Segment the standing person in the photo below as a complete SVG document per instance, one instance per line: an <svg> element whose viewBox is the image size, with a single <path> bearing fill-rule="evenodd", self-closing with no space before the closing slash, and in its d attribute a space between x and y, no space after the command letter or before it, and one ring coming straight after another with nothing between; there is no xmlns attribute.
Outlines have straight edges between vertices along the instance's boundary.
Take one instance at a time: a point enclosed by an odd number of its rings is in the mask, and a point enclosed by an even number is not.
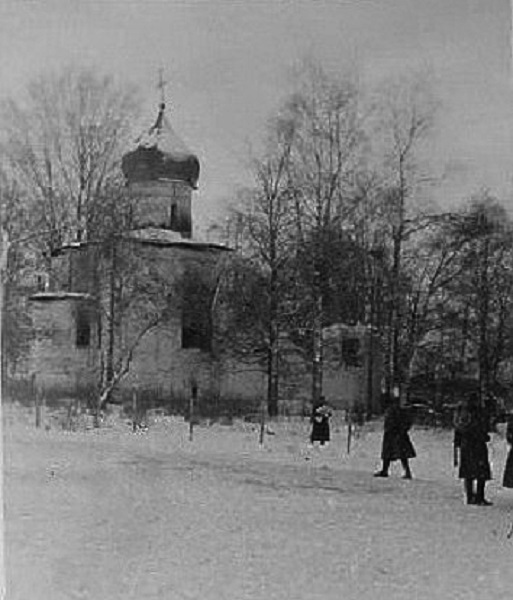
<svg viewBox="0 0 513 600"><path fill-rule="evenodd" d="M502 483L503 487L509 488L513 488L513 415L509 415L507 423L506 434L506 441L510 446L505 466Z"/></svg>
<svg viewBox="0 0 513 600"><path fill-rule="evenodd" d="M313 407L311 419L312 427L310 437L310 441L312 445L316 442L319 442L322 447L329 443L330 439L330 425L331 411L329 407L325 402L323 397L321 397L321 402Z"/></svg>
<svg viewBox="0 0 513 600"><path fill-rule="evenodd" d="M408 459L416 457L416 453L408 432L411 427L411 421L405 410L401 409L399 398L395 396L387 396L385 400L387 406L385 411L384 430L381 455L382 461L382 469L374 474L375 477L388 477L390 464L394 461L400 460L404 471L403 479L412 479L412 475Z"/></svg>
<svg viewBox="0 0 513 600"><path fill-rule="evenodd" d="M454 422L454 429L455 465L459 465L459 478L464 480L464 487L466 503L482 506L488 506L493 504L485 499L485 486L487 481L491 479L491 471L488 456L488 449L487 444L490 440L488 420L477 393L473 393L460 403L456 411ZM474 489L474 480L477 484Z"/></svg>

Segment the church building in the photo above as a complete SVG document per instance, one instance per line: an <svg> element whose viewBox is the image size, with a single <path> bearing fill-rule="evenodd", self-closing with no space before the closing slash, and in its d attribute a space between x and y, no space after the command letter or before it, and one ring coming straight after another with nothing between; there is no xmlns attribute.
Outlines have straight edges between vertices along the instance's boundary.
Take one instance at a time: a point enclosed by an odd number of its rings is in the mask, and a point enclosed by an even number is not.
<svg viewBox="0 0 513 600"><path fill-rule="evenodd" d="M128 207L128 225L102 241L86 240L64 246L52 257L50 278L44 291L31 295L29 303L33 332L26 372L49 395L67 398L97 398L99 394L108 394L110 399L127 399L135 388L139 393L175 407L182 407L194 386L198 391L198 402L211 405L220 399L257 405L260 399L266 397L267 381L265 370L250 369L220 357L214 332L214 315L220 316L216 304L223 271L233 253L227 246L198 240L195 236L192 217L192 204L200 173L200 162L173 130L161 102L155 123L121 159L125 183L124 208ZM380 391L380 359L376 352L369 353L369 336L366 330L355 332L345 326L326 338L326 357L324 383L326 399L334 406L368 405L370 397L376 409ZM290 366L292 378L280 380L280 412L299 413L308 408L311 385L310 366L295 357ZM347 359L345 348L351 348L351 360Z"/></svg>
<svg viewBox="0 0 513 600"><path fill-rule="evenodd" d="M34 333L29 362L29 373L35 376L38 385L66 395L107 388L109 381L116 382L116 388L158 389L161 395L174 396L187 394L193 381L199 389L218 394L221 382L212 347L212 313L217 271L231 252L226 246L196 240L193 234L192 199L198 183L200 169L199 160L185 145L175 132L165 114L165 104L161 103L155 125L137 141L137 147L123 156L122 167L130 213L130 228L101 244L89 241L79 242L62 247L52 258L51 277L46 290L30 297L30 309Z"/></svg>

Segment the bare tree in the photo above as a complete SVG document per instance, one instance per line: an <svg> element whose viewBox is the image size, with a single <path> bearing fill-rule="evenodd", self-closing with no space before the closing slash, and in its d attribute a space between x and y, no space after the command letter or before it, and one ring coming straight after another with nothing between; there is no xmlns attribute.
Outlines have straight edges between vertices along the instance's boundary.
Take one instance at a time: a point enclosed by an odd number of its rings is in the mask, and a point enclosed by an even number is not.
<svg viewBox="0 0 513 600"><path fill-rule="evenodd" d="M402 258L402 272L404 296L403 309L403 332L398 359L404 376L404 385L408 394L410 390L410 382L415 369L417 353L427 337L437 334L438 338L443 339L444 320L447 313L446 302L444 290L447 285L460 271L459 261L464 241L452 238L449 233L457 218L454 214L447 213L430 217L421 229L410 236ZM440 373L438 368L435 375L438 381Z"/></svg>
<svg viewBox="0 0 513 600"><path fill-rule="evenodd" d="M135 354L147 337L158 330L160 336L165 331L173 315L179 309L183 287L177 277L166 272L166 264L145 251L145 247L125 233L119 233L115 236L105 240L99 245L97 257L98 280L102 286L93 293L97 299L99 316L103 324L101 328L101 368L97 406L98 413L131 370Z"/></svg>
<svg viewBox="0 0 513 600"><path fill-rule="evenodd" d="M354 79L348 76L338 81L327 76L319 66L311 65L306 68L297 91L288 101L287 109L295 128L295 135L291 158L290 178L293 192L296 223L296 242L301 249L309 239L313 241L308 266L310 273L308 290L311 310L312 350L312 398L314 403L319 402L322 392L323 359L322 354L323 299L322 290L322 270L324 234L332 227L334 218L343 221L348 189L358 160L362 133L359 122L359 93Z"/></svg>
<svg viewBox="0 0 513 600"><path fill-rule="evenodd" d="M494 389L500 388L506 381L503 376L511 362L512 351L511 292L513 284L512 271L513 252L510 237L510 220L503 206L486 192L476 196L468 205L452 213L439 215L439 219L410 239L403 254L402 269L405 294L404 328L401 340L400 363L417 385L434 385L434 405L440 407L443 402L444 391L453 393L463 386L472 385L480 389L484 401Z"/></svg>
<svg viewBox="0 0 513 600"><path fill-rule="evenodd" d="M68 242L102 240L119 232L127 214L119 165L122 152L126 149L133 119L139 107L134 88L86 68L69 68L57 73L44 75L30 83L22 97L5 101L1 108L2 133L0 150L4 172L2 178L3 198L10 198L7 210L12 237L17 238L16 232L22 232L27 242L13 246L9 254L8 276L6 280L4 314L7 326L3 332L18 342L25 340L18 332L27 317L23 302L18 301L43 285L50 271L52 255ZM10 355L16 350L16 343L9 345ZM16 191L14 195L7 190Z"/></svg>
<svg viewBox="0 0 513 600"><path fill-rule="evenodd" d="M29 85L24 98L19 100L11 99L2 106L2 122L4 131L3 152L20 186L25 192L37 225L42 229L53 232L49 240L50 251L67 241L87 240L94 236L94 227L98 222L106 187L119 177L118 165L121 153L126 146L138 104L134 89L128 86L117 84L112 77L101 75L91 69L81 68L69 68L59 73L41 76Z"/></svg>
<svg viewBox="0 0 513 600"><path fill-rule="evenodd" d="M511 227L510 220L503 206L486 191L477 195L472 199L468 208L460 213L460 218L453 228L452 234L461 244L459 265L460 271L448 286L453 300L464 299L465 311L469 324L473 325L466 333L466 342L476 349L478 368L479 388L484 399L489 393L500 363L504 358L508 339L512 335L507 326L507 316L511 309L512 264Z"/></svg>
<svg viewBox="0 0 513 600"><path fill-rule="evenodd" d="M382 200L388 213L388 225L391 242L391 269L389 281L390 307L388 325L388 386L395 385L400 379L399 342L404 319L402 311L403 299L403 291L401 285L402 262L405 242L417 229L419 224L418 217L425 211L419 201L419 190L426 177L420 165L422 147L433 127L436 110L436 106L428 80L420 74L408 78L389 81L378 93L376 103L375 150L381 158Z"/></svg>
<svg viewBox="0 0 513 600"><path fill-rule="evenodd" d="M0 209L3 246L2 251L3 268L2 273L2 290L3 309L1 313L2 323L2 370L4 377L15 370L28 351L30 323L26 308L26 293L30 286L30 275L41 266L40 249L44 242L48 232L34 232L31 228L31 219L25 196L16 181L12 180L4 171L0 171ZM28 288L26 283L28 274Z"/></svg>
<svg viewBox="0 0 513 600"><path fill-rule="evenodd" d="M291 239L291 199L289 175L291 149L294 141L294 122L285 118L278 117L271 124L269 128L266 150L261 158L252 161L255 183L254 187L245 191L239 206L232 214L232 220L237 223L245 238L243 253L257 265L260 271L260 279L265 291L265 315L262 325L266 331L264 337L268 383L267 398L267 409L270 416L275 416L278 412L280 332L285 295L283 290L287 276L287 265L290 259Z"/></svg>

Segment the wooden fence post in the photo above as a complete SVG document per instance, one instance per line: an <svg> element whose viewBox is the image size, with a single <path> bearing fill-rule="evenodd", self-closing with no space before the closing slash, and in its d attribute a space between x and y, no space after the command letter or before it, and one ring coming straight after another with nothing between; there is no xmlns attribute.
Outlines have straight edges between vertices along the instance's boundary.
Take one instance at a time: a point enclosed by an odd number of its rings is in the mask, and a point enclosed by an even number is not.
<svg viewBox="0 0 513 600"><path fill-rule="evenodd" d="M137 403L138 405L137 398L137 392L136 388L133 389L132 398L132 431L136 433L137 427L137 409L138 411Z"/></svg>
<svg viewBox="0 0 513 600"><path fill-rule="evenodd" d="M196 383L192 381L191 385L191 389L189 405L189 441L193 441L193 437L194 413L195 405L197 398L198 388Z"/></svg>
<svg viewBox="0 0 513 600"><path fill-rule="evenodd" d="M67 427L68 431L72 431L72 417L73 405L71 402L68 406L67 417Z"/></svg>
<svg viewBox="0 0 513 600"><path fill-rule="evenodd" d="M267 405L266 398L262 397L260 405L260 422L259 445L263 445L264 441L266 421L266 417Z"/></svg>
<svg viewBox="0 0 513 600"><path fill-rule="evenodd" d="M41 424L41 398L40 391L39 387L36 387L35 394L35 424L36 428L40 428Z"/></svg>
<svg viewBox="0 0 513 600"><path fill-rule="evenodd" d="M46 399L45 388L41 386L41 409L40 407L41 413L41 424L45 426L46 410Z"/></svg>
<svg viewBox="0 0 513 600"><path fill-rule="evenodd" d="M347 446L347 454L350 454L352 437L353 430L352 417L352 410L350 407L347 412L347 425L348 429Z"/></svg>

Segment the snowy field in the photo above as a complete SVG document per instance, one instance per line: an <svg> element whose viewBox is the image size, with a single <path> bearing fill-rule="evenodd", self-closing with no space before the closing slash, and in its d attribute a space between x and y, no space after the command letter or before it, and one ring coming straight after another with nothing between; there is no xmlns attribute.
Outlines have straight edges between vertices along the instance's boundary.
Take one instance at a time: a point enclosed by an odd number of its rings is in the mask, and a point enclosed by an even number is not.
<svg viewBox="0 0 513 600"><path fill-rule="evenodd" d="M463 506L461 487L452 467L451 432L414 429L411 435L419 456L412 463L415 480L404 481L396 464L389 479L374 479L371 474L379 464L381 422L366 425L348 456L345 426L335 423L332 445L321 451L307 450L308 423L273 423L263 448L258 445L258 433L248 423L195 428L193 442L188 441L188 425L180 419L165 419L152 423L147 433L133 434L126 425L73 433L39 430L7 405L4 416L7 581L9 600L137 599L268 600L338 599L480 600L513 598L513 539L510 530L513 513L513 491L498 486L507 450L502 435L494 435L490 448L496 480L488 486L494 507Z"/></svg>

